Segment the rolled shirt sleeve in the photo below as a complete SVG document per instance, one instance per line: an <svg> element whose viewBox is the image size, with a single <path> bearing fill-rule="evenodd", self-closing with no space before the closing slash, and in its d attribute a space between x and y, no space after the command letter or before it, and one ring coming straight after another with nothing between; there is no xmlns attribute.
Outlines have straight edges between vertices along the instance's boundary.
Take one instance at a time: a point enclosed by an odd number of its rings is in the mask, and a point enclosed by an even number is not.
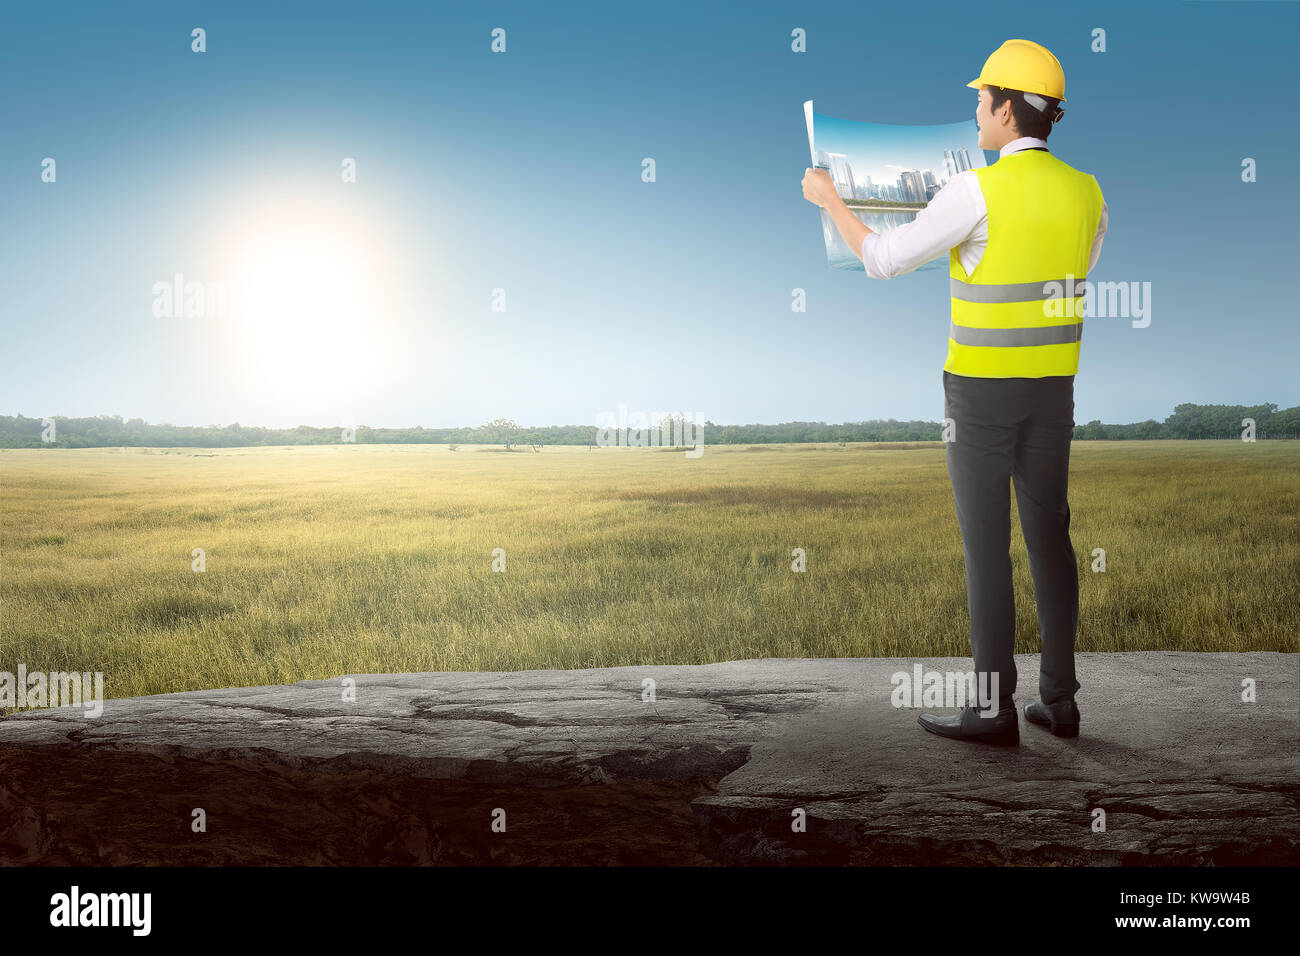
<svg viewBox="0 0 1300 956"><path fill-rule="evenodd" d="M887 232L872 231L864 237L861 253L865 271L871 278L886 279L910 272L970 238L986 211L978 181L973 171L964 171L938 191L926 207L918 212L914 220Z"/></svg>

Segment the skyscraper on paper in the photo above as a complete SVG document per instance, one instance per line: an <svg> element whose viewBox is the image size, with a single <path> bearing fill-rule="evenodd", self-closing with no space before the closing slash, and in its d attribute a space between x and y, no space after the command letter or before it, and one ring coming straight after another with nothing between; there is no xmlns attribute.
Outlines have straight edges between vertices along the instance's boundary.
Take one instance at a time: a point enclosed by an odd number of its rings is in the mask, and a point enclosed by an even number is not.
<svg viewBox="0 0 1300 956"><path fill-rule="evenodd" d="M842 198L857 198L852 169L845 153L827 153L831 177L836 186L838 195Z"/></svg>
<svg viewBox="0 0 1300 956"><path fill-rule="evenodd" d="M944 161L947 178L951 179L960 173L972 169L970 157L967 149L963 148L955 150L944 149Z"/></svg>
<svg viewBox="0 0 1300 956"><path fill-rule="evenodd" d="M927 201L925 177L920 170L905 170L899 173L900 186L905 201L923 203Z"/></svg>

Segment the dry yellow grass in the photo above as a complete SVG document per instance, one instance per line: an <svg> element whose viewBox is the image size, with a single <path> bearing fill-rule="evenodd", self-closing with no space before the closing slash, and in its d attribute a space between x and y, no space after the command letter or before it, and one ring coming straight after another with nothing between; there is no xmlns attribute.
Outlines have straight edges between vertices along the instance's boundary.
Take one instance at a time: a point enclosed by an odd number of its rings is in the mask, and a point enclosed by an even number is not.
<svg viewBox="0 0 1300 956"><path fill-rule="evenodd" d="M968 655L963 558L941 446L710 446L698 461L664 450L549 447L539 454L468 447L351 445L254 449L0 450L0 669L104 671L107 696L297 681L371 672L569 668L779 657ZM1072 470L1073 537L1082 570L1080 650L1296 650L1300 625L1300 444L1222 442L1075 443ZM1014 528L1018 653L1039 650L1027 557ZM1106 549L1107 573L1089 571L1093 548ZM791 572L793 548L807 549L807 573ZM193 548L206 550L206 573L191 571ZM505 550L506 572L492 571L494 548Z"/></svg>

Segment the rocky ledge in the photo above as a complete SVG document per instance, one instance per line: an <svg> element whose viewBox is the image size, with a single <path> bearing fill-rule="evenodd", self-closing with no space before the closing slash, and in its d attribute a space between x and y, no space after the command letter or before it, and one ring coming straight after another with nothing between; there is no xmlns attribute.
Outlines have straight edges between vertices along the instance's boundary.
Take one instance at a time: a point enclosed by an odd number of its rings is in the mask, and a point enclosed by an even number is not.
<svg viewBox="0 0 1300 956"><path fill-rule="evenodd" d="M898 864L1293 865L1300 863L1300 654L1143 652L1079 655L1081 737L1061 739L1021 719L1021 746L1002 748L934 737L916 725L917 711L891 706L892 674L967 670L969 659L766 659L697 666L650 666L567 671L395 674L107 700L98 718L75 708L34 709L0 720L0 865L232 865ZM1038 656L1020 655L1021 705L1033 698ZM1243 701L1243 680L1254 685L1255 701Z"/></svg>

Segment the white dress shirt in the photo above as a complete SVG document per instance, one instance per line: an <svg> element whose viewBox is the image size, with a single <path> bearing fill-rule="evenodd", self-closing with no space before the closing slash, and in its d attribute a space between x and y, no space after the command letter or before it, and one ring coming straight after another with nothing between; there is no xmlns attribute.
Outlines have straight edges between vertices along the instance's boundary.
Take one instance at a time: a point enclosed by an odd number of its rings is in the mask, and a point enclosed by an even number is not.
<svg viewBox="0 0 1300 956"><path fill-rule="evenodd" d="M988 239L987 204L975 172L970 169L957 175L938 191L926 207L918 212L914 220L887 232L871 232L863 240L861 252L865 271L872 278L886 279L907 273L955 247L967 275L972 273L984 254ZM1090 274L1099 256L1103 238L1108 226L1108 213L1104 200L1098 230L1092 245L1088 268ZM1047 147L1044 139L1022 137L1002 146L1000 156L1034 147Z"/></svg>

